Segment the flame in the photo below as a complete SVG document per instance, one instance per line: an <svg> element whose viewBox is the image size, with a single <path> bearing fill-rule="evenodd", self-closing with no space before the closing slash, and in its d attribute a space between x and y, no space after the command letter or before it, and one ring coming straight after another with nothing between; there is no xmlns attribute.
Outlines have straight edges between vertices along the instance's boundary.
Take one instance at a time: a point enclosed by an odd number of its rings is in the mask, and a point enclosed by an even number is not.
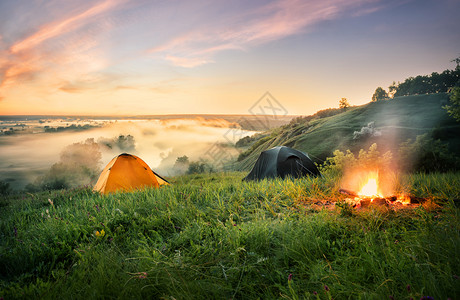
<svg viewBox="0 0 460 300"><path fill-rule="evenodd" d="M410 196L409 196L405 194L402 194L397 197L397 202L398 202L404 205L409 205L411 203Z"/></svg>
<svg viewBox="0 0 460 300"><path fill-rule="evenodd" d="M379 193L378 182L378 176L377 172L370 172L364 181L365 182L358 193L359 196L368 196L381 197L383 196Z"/></svg>

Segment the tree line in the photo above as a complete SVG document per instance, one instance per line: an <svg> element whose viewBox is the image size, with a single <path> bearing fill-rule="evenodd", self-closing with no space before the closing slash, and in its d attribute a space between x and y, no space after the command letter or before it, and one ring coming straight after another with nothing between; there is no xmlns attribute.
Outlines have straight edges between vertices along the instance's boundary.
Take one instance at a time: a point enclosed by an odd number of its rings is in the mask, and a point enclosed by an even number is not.
<svg viewBox="0 0 460 300"><path fill-rule="evenodd" d="M429 75L419 75L415 77L410 77L401 82L394 82L388 87L388 92L381 87L377 87L372 98L372 102L383 100L394 97L414 95L437 93L450 93L454 87L460 87L460 57L451 61L456 63L456 66L454 70L447 69L441 73L434 72Z"/></svg>

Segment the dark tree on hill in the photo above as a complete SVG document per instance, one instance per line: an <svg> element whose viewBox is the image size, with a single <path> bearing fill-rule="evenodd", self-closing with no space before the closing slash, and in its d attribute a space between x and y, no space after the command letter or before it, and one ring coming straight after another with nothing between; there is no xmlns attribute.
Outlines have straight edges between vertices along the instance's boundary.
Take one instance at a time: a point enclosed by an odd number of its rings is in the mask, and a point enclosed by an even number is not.
<svg viewBox="0 0 460 300"><path fill-rule="evenodd" d="M393 81L392 85L389 86L389 90L388 95L390 98L394 98L394 96L397 91L397 86L395 81Z"/></svg>
<svg viewBox="0 0 460 300"><path fill-rule="evenodd" d="M448 113L458 121L460 122L460 87L454 87L451 92L450 99L450 104L442 107L446 109Z"/></svg>
<svg viewBox="0 0 460 300"><path fill-rule="evenodd" d="M456 64L456 70L459 70L460 68L460 57L458 57L454 59L450 62L455 62Z"/></svg>
<svg viewBox="0 0 460 300"><path fill-rule="evenodd" d="M341 100L339 100L339 108L345 111L346 110L350 107L350 105L347 99L345 98L341 98Z"/></svg>
<svg viewBox="0 0 460 300"><path fill-rule="evenodd" d="M446 70L441 73L434 72L429 75L411 77L407 78L404 82L396 84L394 82L389 88L390 94L394 92L394 97L412 95L436 93L447 93L452 88L456 86L460 86L460 57L451 61L456 63L456 68L453 70Z"/></svg>
<svg viewBox="0 0 460 300"><path fill-rule="evenodd" d="M380 101L388 99L388 94L382 87L378 87L375 91L372 97L372 100L373 102Z"/></svg>

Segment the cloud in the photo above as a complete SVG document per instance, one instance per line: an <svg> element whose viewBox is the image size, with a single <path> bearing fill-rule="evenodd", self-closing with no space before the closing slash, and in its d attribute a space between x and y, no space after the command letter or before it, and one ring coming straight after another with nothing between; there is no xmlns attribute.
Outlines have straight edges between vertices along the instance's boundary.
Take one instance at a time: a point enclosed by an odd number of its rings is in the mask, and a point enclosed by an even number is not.
<svg viewBox="0 0 460 300"><path fill-rule="evenodd" d="M180 57L171 55L167 55L166 54L165 59L171 62L175 65L188 68L191 68L202 65L212 62L211 60L208 60L201 57Z"/></svg>
<svg viewBox="0 0 460 300"><path fill-rule="evenodd" d="M22 51L35 47L49 39L62 35L71 31L73 31L86 24L89 19L107 11L117 5L120 1L113 1L107 0L91 7L83 12L58 21L52 22L44 26L38 31L30 36L14 44L10 49L12 53L16 53Z"/></svg>
<svg viewBox="0 0 460 300"><path fill-rule="evenodd" d="M360 10L360 15L372 13L378 10L383 6L373 6L375 1L363 0L344 1L340 0L311 1L299 0L278 0L260 7L255 8L243 14L227 16L224 22L216 24L205 24L200 27L189 31L149 50L148 53L162 54L164 59L177 66L191 68L214 62L213 56L219 52L227 50L243 50L310 30L312 26L322 21L340 17L349 9L353 7L366 6L366 10Z"/></svg>
<svg viewBox="0 0 460 300"><path fill-rule="evenodd" d="M114 87L115 90L124 91L122 90L133 91L151 92L159 94L169 94L174 93L181 90L181 84L187 81L187 79L182 77L175 77L165 80L158 81L155 83L145 84L134 83L120 84Z"/></svg>
<svg viewBox="0 0 460 300"><path fill-rule="evenodd" d="M139 88L135 86L121 85L117 85L115 89L120 90L138 90Z"/></svg>
<svg viewBox="0 0 460 300"><path fill-rule="evenodd" d="M95 36L110 29L110 24L105 24L101 17L122 3L120 0L112 1L107 1L95 4L83 11L71 13L70 15L62 16L59 20L46 23L33 33L9 46L1 45L5 50L0 50L0 85L0 91L3 95L11 87L35 81L36 85L50 87L50 93L55 90L51 87L58 86L60 90L74 93L82 90L83 88L66 84L59 86L63 83L83 76L88 73L100 70L106 66L107 62ZM87 30L85 26L91 24L91 30ZM59 7L62 11L65 6Z"/></svg>
<svg viewBox="0 0 460 300"><path fill-rule="evenodd" d="M69 93L81 93L88 90L93 89L90 87L86 86L77 84L67 83L60 87L59 86L59 90Z"/></svg>

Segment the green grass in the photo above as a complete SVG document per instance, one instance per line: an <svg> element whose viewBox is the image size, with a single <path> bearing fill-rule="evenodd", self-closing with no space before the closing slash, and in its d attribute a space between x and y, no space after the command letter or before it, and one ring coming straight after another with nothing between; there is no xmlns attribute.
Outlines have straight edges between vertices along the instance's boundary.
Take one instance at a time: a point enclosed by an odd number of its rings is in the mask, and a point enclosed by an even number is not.
<svg viewBox="0 0 460 300"><path fill-rule="evenodd" d="M449 144L450 151L460 156L459 123L447 114L446 110L442 108L443 103L447 101L448 95L444 93L437 94L419 95L399 97L387 101L373 102L361 106L353 107L342 113L330 117L304 122L285 125L267 132L268 136L264 136L261 140L255 142L245 153L244 158L236 164L236 169L247 171L251 169L261 152L275 146L285 145L310 154L316 163L320 163L328 157L332 156L332 152L337 149L357 151L363 148L367 148L373 143L377 143L382 153L390 150L395 154L397 153L398 145L410 138L415 139L417 135L434 132L433 137ZM369 122L374 122L374 126L381 132L381 136L369 139L353 140L353 133L368 125Z"/></svg>
<svg viewBox="0 0 460 300"><path fill-rule="evenodd" d="M459 209L456 204L460 194L459 173L405 176L401 181L401 189L409 190L413 195L430 198L429 204L413 209L394 210L383 208L355 211L342 202L344 195L338 193L338 178L326 174L324 178L307 178L296 180L276 180L242 183L243 173L187 175L175 178L171 186L137 192L102 196L85 189L34 194L18 195L2 200L0 208L0 297L7 299L139 299L143 298L184 299L390 299L417 299L428 295L437 299L458 298L460 294L460 260ZM316 206L318 200L339 201L337 205ZM96 235L104 229L105 235Z"/></svg>

